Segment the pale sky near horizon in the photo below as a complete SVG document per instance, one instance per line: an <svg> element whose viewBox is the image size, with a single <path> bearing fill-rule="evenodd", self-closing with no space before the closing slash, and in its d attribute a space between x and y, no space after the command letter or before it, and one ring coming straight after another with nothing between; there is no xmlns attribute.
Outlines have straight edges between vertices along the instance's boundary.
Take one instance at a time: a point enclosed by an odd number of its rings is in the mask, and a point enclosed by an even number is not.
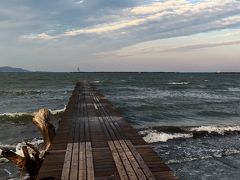
<svg viewBox="0 0 240 180"><path fill-rule="evenodd" d="M0 2L0 66L11 66L40 71L76 71L78 66L82 71L190 71L240 71L240 0L56 0L52 1L46 0L9 0Z"/></svg>

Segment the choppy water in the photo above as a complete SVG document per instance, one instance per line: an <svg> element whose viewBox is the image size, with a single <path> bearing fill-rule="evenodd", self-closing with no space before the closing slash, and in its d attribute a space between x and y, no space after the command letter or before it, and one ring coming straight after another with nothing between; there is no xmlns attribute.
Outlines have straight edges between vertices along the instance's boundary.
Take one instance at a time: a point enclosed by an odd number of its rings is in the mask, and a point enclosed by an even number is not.
<svg viewBox="0 0 240 180"><path fill-rule="evenodd" d="M139 132L147 142L152 143L155 150L169 165L180 179L240 179L240 134L240 74L236 73L225 73L221 74L209 73L0 73L0 148L9 148L14 150L19 143L26 141L39 142L40 136L38 131L31 122L32 115L41 107L45 107L49 108L54 112L64 109L76 81L82 79L94 82L110 100L122 111L124 115L134 127L139 129ZM14 167L3 159L0 159L0 179L8 179L17 177L18 173Z"/></svg>

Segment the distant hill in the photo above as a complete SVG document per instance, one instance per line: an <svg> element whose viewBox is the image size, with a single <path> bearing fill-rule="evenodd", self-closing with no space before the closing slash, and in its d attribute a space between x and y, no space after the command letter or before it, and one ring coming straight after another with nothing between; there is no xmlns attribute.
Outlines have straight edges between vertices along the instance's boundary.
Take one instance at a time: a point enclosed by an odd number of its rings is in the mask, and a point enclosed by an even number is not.
<svg viewBox="0 0 240 180"><path fill-rule="evenodd" d="M30 72L30 71L20 68L11 67L7 66L3 66L5 67L0 67L0 72Z"/></svg>

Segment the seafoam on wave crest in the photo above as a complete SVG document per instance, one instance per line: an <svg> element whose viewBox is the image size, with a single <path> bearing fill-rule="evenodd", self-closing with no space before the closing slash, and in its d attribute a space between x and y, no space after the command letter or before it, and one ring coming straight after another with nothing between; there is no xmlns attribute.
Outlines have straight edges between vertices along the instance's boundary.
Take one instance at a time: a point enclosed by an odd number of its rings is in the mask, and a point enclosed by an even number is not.
<svg viewBox="0 0 240 180"><path fill-rule="evenodd" d="M66 105L65 107L61 109L53 110L50 109L50 111L53 115L64 112L66 109Z"/></svg>
<svg viewBox="0 0 240 180"><path fill-rule="evenodd" d="M170 82L166 84L170 85L187 85L191 83L189 82Z"/></svg>
<svg viewBox="0 0 240 180"><path fill-rule="evenodd" d="M36 138L26 141L21 142L16 144L4 144L0 143L0 162L8 162L8 160L2 157L2 150L4 149L8 149L12 151L21 156L24 156L22 149L23 146L26 146L26 142L27 143L34 145L35 147L39 147L43 142L42 138ZM30 148L29 150L31 150Z"/></svg>
<svg viewBox="0 0 240 180"><path fill-rule="evenodd" d="M0 117L3 116L14 117L26 115L34 116L37 112L9 112L5 113L0 113ZM60 109L53 110L49 109L52 114L54 115L65 111L66 109L66 105L64 108Z"/></svg>
<svg viewBox="0 0 240 180"><path fill-rule="evenodd" d="M103 83L105 81L96 80L91 82L98 84L99 83Z"/></svg>
<svg viewBox="0 0 240 180"><path fill-rule="evenodd" d="M211 135L223 135L236 133L240 133L240 126L236 125L237 126L208 126L188 127L155 127L155 129L149 129L140 131L139 134L142 135L144 140L149 143L161 142L165 142L172 139L188 138L192 138L192 137L196 138Z"/></svg>
<svg viewBox="0 0 240 180"><path fill-rule="evenodd" d="M240 126L202 126L198 127L190 128L190 130L188 130L193 132L196 131L198 132L205 131L209 133L217 133L221 135L223 135L227 132L233 132L238 131L236 132L240 131Z"/></svg>
<svg viewBox="0 0 240 180"><path fill-rule="evenodd" d="M146 135L142 138L147 142L149 143L160 142L165 142L169 140L169 139L184 138L189 138L193 136L192 134L173 133L170 133L158 132L155 130L144 130L146 131L142 131L138 132L142 135Z"/></svg>
<svg viewBox="0 0 240 180"><path fill-rule="evenodd" d="M28 143L34 145L36 147L37 147L44 142L42 139L35 138L31 140L26 142L24 142L26 141L17 144L15 148L15 153L21 156L24 156L22 149L23 146L26 146L26 143ZM30 149L29 149L30 151L32 150Z"/></svg>

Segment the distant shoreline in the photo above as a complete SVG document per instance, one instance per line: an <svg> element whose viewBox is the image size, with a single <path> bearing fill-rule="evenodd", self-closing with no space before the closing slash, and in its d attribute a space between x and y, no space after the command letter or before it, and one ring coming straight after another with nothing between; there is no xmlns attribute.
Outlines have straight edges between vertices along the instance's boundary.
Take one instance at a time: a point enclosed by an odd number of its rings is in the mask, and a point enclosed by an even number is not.
<svg viewBox="0 0 240 180"><path fill-rule="evenodd" d="M29 72L31 71L21 68L19 68L7 66L2 66L4 67L0 67L0 72Z"/></svg>
<svg viewBox="0 0 240 180"><path fill-rule="evenodd" d="M94 72L90 71L82 72L62 72L46 71L0 71L0 73L66 73L77 74L94 73L110 73L108 74L117 73L125 73L142 74L152 73L165 74L239 74L240 72L126 72L128 71L124 72L120 71L115 72L101 71Z"/></svg>
<svg viewBox="0 0 240 180"><path fill-rule="evenodd" d="M166 74L164 73L175 74L206 74L204 73L211 74L236 74L240 73L240 70L239 72L235 71L218 71L200 72L196 72L198 71L192 72L188 71L184 72L183 71L179 72L169 71L114 71L116 72L112 71L34 71L21 68L17 67L4 66L0 67L0 73L71 73L75 74L92 73L128 73L132 73L134 74L139 73L137 74L145 73L143 74L150 73L159 73Z"/></svg>

